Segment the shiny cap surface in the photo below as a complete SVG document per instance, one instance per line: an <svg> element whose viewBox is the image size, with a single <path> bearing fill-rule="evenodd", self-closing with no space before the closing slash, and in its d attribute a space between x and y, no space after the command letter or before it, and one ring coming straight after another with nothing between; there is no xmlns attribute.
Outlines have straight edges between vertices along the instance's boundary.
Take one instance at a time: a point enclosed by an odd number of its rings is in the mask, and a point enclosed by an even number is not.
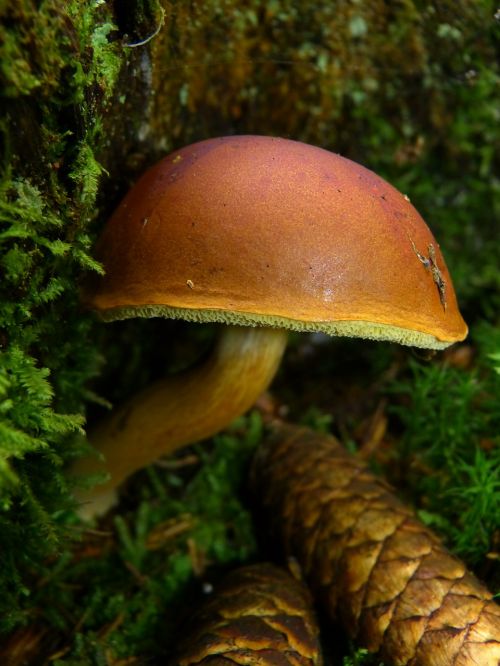
<svg viewBox="0 0 500 666"><path fill-rule="evenodd" d="M96 252L107 273L85 296L86 303L107 319L159 315L206 321L278 326L298 330L320 330L332 334L390 340L419 347L442 348L464 338L468 330L459 312L450 276L436 240L408 198L367 168L323 149L290 140L259 136L232 136L203 141L174 152L147 171L126 196L104 228Z"/></svg>

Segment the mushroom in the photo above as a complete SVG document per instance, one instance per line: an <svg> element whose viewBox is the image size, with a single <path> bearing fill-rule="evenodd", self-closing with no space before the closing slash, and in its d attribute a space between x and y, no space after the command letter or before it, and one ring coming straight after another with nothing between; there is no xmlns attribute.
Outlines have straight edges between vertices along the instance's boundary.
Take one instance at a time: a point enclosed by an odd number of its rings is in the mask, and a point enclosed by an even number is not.
<svg viewBox="0 0 500 666"><path fill-rule="evenodd" d="M147 171L126 196L105 227L95 251L106 274L88 289L83 300L105 320L160 316L223 324L219 341L211 357L198 367L156 383L115 411L90 433L90 440L103 456L82 458L72 471L80 474L107 470L111 478L96 490L79 492L83 515L91 516L104 511L111 503L116 487L134 471L182 446L209 437L248 409L272 380L286 345L286 331L320 331L330 334L390 341L421 348L442 349L464 338L468 331L459 311L451 281L437 242L409 199L371 171L350 160L317 147L290 140L261 136L230 136L203 141L174 152Z"/></svg>

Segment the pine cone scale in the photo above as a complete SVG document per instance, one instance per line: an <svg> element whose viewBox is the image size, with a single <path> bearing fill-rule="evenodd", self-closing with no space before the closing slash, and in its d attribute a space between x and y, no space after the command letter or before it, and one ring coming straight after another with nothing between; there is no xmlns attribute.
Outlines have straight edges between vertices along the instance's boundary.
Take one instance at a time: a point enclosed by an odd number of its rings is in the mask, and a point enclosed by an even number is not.
<svg viewBox="0 0 500 666"><path fill-rule="evenodd" d="M500 666L500 608L493 602L491 593L466 569L464 564L445 549L437 536L417 519L413 512L394 495L388 485L371 474L364 463L349 455L334 438L302 428L280 425L257 454L252 473L252 487L268 526L269 533L278 539L284 555L296 558L321 605L333 622L340 621L350 636L372 651L378 651L388 665L397 666Z"/></svg>

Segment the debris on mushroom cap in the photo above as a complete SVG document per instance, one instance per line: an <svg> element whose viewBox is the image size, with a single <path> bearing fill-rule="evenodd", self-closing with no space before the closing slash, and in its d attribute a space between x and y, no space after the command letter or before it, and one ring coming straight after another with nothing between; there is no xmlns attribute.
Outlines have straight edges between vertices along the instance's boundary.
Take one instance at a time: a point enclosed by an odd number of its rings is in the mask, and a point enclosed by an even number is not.
<svg viewBox="0 0 500 666"><path fill-rule="evenodd" d="M284 664L299 666L314 666L322 663L319 641L319 631L312 607L309 593L303 585L283 570L270 564L257 564L238 569L230 573L212 596L194 613L171 666L188 666L196 664L213 664L215 659L220 659L217 663L240 664L250 664L265 666Z"/></svg>
<svg viewBox="0 0 500 666"><path fill-rule="evenodd" d="M107 272L94 291L86 294L87 303L108 319L157 315L194 320L270 326L394 341L418 347L443 348L465 337L467 329L459 313L450 276L435 238L407 198L370 170L338 155L300 142L263 136L233 136L204 141L179 150L152 167L129 192L108 223L98 245L98 256Z"/></svg>
<svg viewBox="0 0 500 666"><path fill-rule="evenodd" d="M445 549L438 537L415 517L411 509L402 504L390 491L386 485L367 470L366 465L346 452L337 440L311 430L282 424L257 452L252 472L252 489L267 532L277 539L286 556L296 558L319 603L334 622L340 621L350 636L371 651L379 652L385 663L397 666L496 666L500 663L500 607L492 600L492 595L466 568L464 564Z"/></svg>

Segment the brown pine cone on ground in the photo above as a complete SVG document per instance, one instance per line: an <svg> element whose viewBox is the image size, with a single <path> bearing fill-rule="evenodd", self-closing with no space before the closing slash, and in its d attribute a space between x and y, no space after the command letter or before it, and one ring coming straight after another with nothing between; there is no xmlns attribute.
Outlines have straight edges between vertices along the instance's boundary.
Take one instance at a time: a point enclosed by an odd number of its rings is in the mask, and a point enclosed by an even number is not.
<svg viewBox="0 0 500 666"><path fill-rule="evenodd" d="M281 424L257 453L251 476L252 490L269 533L279 540L285 555L297 559L320 604L332 621L340 622L351 637L371 651L378 652L387 664L398 666L500 666L500 608L492 599L492 595L466 568L464 564L445 549L438 537L415 517L414 513L394 496L387 485L368 471L366 465L345 451L336 439L307 429Z"/></svg>
<svg viewBox="0 0 500 666"><path fill-rule="evenodd" d="M230 666L235 664L259 666L320 666L322 662L318 636L319 632L311 605L309 592L302 584L285 571L271 564L257 564L238 569L230 573L194 615L170 666L189 666L193 665Z"/></svg>

